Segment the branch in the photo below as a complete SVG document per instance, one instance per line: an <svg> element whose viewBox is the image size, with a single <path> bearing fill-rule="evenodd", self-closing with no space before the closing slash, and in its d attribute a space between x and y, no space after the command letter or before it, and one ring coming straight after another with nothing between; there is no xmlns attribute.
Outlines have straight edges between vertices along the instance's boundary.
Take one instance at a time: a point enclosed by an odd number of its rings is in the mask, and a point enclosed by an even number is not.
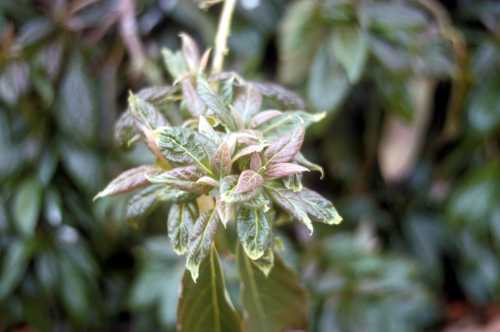
<svg viewBox="0 0 500 332"><path fill-rule="evenodd" d="M232 17L235 8L236 0L225 0L224 3L221 16L219 22L217 33L215 39L215 49L213 61L212 66L212 73L216 74L221 72L223 68L224 57L227 53L227 41L230 34L230 29Z"/></svg>

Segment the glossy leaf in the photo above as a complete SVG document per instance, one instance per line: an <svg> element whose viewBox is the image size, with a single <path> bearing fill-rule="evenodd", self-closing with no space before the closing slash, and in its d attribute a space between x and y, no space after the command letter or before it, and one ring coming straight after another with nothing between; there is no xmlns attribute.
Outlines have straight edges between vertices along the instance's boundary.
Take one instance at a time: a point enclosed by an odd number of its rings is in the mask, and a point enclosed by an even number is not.
<svg viewBox="0 0 500 332"><path fill-rule="evenodd" d="M130 169L122 173L108 184L105 189L98 193L94 198L94 200L99 198L118 194L132 191L149 184L148 177L152 176L161 172L161 169L155 166L149 165L145 165Z"/></svg>
<svg viewBox="0 0 500 332"><path fill-rule="evenodd" d="M236 217L238 237L247 256L254 260L260 259L269 248L270 248L272 239L271 225L265 213L262 209L254 208L251 209L247 208L240 208Z"/></svg>
<svg viewBox="0 0 500 332"><path fill-rule="evenodd" d="M191 203L180 203L171 205L168 216L168 235L172 244L173 249L177 255L182 255L188 250L189 235L193 225L197 217L197 209L195 204Z"/></svg>
<svg viewBox="0 0 500 332"><path fill-rule="evenodd" d="M221 268L217 253L214 247L210 247L206 257L200 265L200 279L194 284L187 272L183 275L181 295L178 305L177 318L177 331L182 332L203 332L207 331L222 332L241 332L242 330L240 319L231 302L226 289L223 272ZM200 310L204 311L207 314L201 314Z"/></svg>
<svg viewBox="0 0 500 332"><path fill-rule="evenodd" d="M244 321L245 331L252 332L278 332L290 330L306 330L308 326L308 308L307 304L308 300L305 291L300 285L297 277L293 271L286 267L281 258L277 257L274 260L274 265L268 276L264 275L244 253L243 250L239 250L238 257L238 268L240 273L241 283L241 298L244 308Z"/></svg>
<svg viewBox="0 0 500 332"><path fill-rule="evenodd" d="M199 216L191 230L189 238L188 253L186 264L186 267L191 274L192 279L196 284L199 274L200 265L209 253L214 239L215 233L217 229L218 217L215 209L203 213Z"/></svg>

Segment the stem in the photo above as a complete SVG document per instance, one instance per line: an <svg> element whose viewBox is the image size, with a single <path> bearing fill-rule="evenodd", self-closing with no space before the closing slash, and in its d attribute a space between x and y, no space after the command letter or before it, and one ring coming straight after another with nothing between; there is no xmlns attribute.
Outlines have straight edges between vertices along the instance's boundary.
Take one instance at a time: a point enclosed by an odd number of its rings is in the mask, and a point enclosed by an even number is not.
<svg viewBox="0 0 500 332"><path fill-rule="evenodd" d="M215 49L213 61L212 66L212 73L216 74L221 72L223 68L224 57L227 53L227 41L230 34L230 29L232 17L235 8L236 0L225 0L224 3L221 16L219 22L217 32L215 39Z"/></svg>

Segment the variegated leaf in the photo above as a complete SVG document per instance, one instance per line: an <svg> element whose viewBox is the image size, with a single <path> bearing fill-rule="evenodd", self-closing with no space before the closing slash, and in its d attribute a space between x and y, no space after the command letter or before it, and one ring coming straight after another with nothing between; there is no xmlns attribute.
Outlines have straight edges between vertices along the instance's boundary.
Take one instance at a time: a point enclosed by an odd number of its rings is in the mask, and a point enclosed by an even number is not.
<svg viewBox="0 0 500 332"><path fill-rule="evenodd" d="M196 182L204 175L197 167L193 165L188 165L190 166L178 167L171 170L155 174L146 178L152 183L158 183L167 184L175 188L185 191L196 193L200 193L207 189L205 185Z"/></svg>
<svg viewBox="0 0 500 332"><path fill-rule="evenodd" d="M202 75L198 75L197 82L197 91L200 97L203 101L208 109L230 130L235 130L237 126L236 122L229 108L225 104L222 98L218 95L217 95L208 82Z"/></svg>
<svg viewBox="0 0 500 332"><path fill-rule="evenodd" d="M168 235L172 243L173 250L179 255L183 254L187 251L189 239L189 234L194 223L197 218L197 209L195 204L191 202L192 203L182 203L171 205L168 216Z"/></svg>
<svg viewBox="0 0 500 332"><path fill-rule="evenodd" d="M128 102L130 109L132 115L136 121L137 125L141 128L146 128L151 130L155 128L164 126L168 125L168 123L163 115L157 110L155 106L136 95L130 94Z"/></svg>
<svg viewBox="0 0 500 332"><path fill-rule="evenodd" d="M300 150L303 143L304 137L304 128L300 128L296 131L288 134L279 138L272 142L268 148L264 151L265 164L269 165L277 163L284 163L294 159Z"/></svg>
<svg viewBox="0 0 500 332"><path fill-rule="evenodd" d="M342 221L342 217L338 213L332 203L316 192L306 188L301 191L296 193L300 200L302 205L306 211L313 221L319 222L331 225L338 224Z"/></svg>
<svg viewBox="0 0 500 332"><path fill-rule="evenodd" d="M191 231L189 238L189 242L188 255L186 263L186 268L190 271L193 281L196 282L198 278L200 264L208 254L216 232L218 216L215 209L212 209L201 214L196 221Z"/></svg>
<svg viewBox="0 0 500 332"><path fill-rule="evenodd" d="M240 175L237 183L234 189L234 194L241 194L254 191L262 186L264 181L261 175L254 171L250 170L244 170Z"/></svg>
<svg viewBox="0 0 500 332"><path fill-rule="evenodd" d="M265 175L271 179L283 177L301 173L309 171L308 169L304 167L294 163L274 163L276 164L272 164L266 168L266 172Z"/></svg>
<svg viewBox="0 0 500 332"><path fill-rule="evenodd" d="M231 173L232 163L231 156L231 152L230 148L226 142L222 142L219 146L211 160L211 165L212 169L218 177L223 177Z"/></svg>
<svg viewBox="0 0 500 332"><path fill-rule="evenodd" d="M234 110L238 113L244 123L248 123L253 116L259 112L262 105L262 95L251 85L246 85L243 90L237 97L234 102L233 106Z"/></svg>
<svg viewBox="0 0 500 332"><path fill-rule="evenodd" d="M253 144L248 146L247 146L237 152L235 156L234 156L232 160L234 162L243 157L257 152L261 152L264 149L265 145L261 144Z"/></svg>
<svg viewBox="0 0 500 332"><path fill-rule="evenodd" d="M205 110L205 105L198 94L193 85L190 78L185 78L187 79L182 80L182 87L183 101L185 104L187 109L192 115L196 117L202 115Z"/></svg>
<svg viewBox="0 0 500 332"><path fill-rule="evenodd" d="M256 260L262 257L266 251L270 248L272 240L272 234L270 222L267 217L265 212L257 208L239 208L237 216L237 231L239 239L247 256L253 260Z"/></svg>
<svg viewBox="0 0 500 332"><path fill-rule="evenodd" d="M182 33L179 35L182 40L182 50L184 58L191 73L196 73L200 62L200 56L198 47L195 42L190 36L185 33Z"/></svg>
<svg viewBox="0 0 500 332"><path fill-rule="evenodd" d="M324 172L323 167L310 161L304 157L305 156L301 153L298 153L295 158L295 162L313 171L318 171L320 174L320 178L323 179L324 177Z"/></svg>
<svg viewBox="0 0 500 332"><path fill-rule="evenodd" d="M162 171L161 169L155 166L149 165L144 165L134 168L130 169L122 173L108 184L105 189L98 193L94 198L94 200L99 198L118 194L132 191L139 188L149 184L147 177L152 176Z"/></svg>
<svg viewBox="0 0 500 332"><path fill-rule="evenodd" d="M276 110L268 110L256 114L251 120L250 122L250 126L251 128L255 128L261 125L274 118L283 114L283 112Z"/></svg>
<svg viewBox="0 0 500 332"><path fill-rule="evenodd" d="M301 111L288 111L276 116L256 127L259 131L266 139L270 140L287 135L300 129L305 129L312 124L318 122L324 118L326 113L309 113Z"/></svg>

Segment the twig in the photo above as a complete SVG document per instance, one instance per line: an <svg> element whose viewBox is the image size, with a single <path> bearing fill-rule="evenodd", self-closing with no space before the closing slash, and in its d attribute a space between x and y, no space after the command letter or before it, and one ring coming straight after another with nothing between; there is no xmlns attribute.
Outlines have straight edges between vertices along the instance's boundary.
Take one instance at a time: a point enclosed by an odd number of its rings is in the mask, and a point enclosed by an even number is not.
<svg viewBox="0 0 500 332"><path fill-rule="evenodd" d="M456 59L456 64L450 101L448 105L446 125L444 131L444 140L452 139L456 136L460 127L460 119L463 106L464 98L468 88L469 77L468 68L468 56L466 43L461 33L454 27L448 14L444 8L436 0L417 0L420 4L430 12L436 18L441 35L451 43Z"/></svg>
<svg viewBox="0 0 500 332"><path fill-rule="evenodd" d="M212 74L216 74L221 72L223 68L224 57L227 53L227 41L230 34L230 29L232 17L235 8L236 0L225 0L224 3L221 16L219 21L217 33L215 39L215 49L213 61L212 66Z"/></svg>

